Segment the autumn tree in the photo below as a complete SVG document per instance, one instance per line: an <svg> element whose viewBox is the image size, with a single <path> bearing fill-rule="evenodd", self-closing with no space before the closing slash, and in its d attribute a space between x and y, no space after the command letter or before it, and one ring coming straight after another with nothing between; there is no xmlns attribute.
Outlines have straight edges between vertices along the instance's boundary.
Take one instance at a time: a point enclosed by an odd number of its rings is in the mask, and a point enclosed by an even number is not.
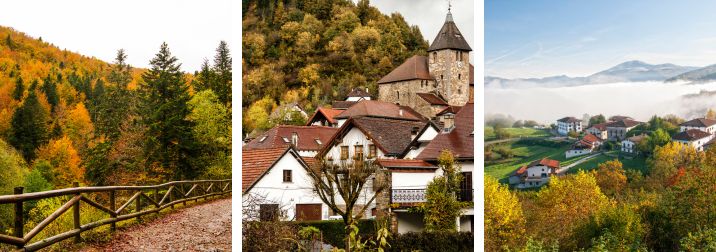
<svg viewBox="0 0 716 252"><path fill-rule="evenodd" d="M605 194L609 196L613 196L618 193L625 189L627 185L627 178L621 162L616 159L609 161L605 162L598 165L597 169L592 171L597 182L602 191Z"/></svg>
<svg viewBox="0 0 716 252"><path fill-rule="evenodd" d="M57 92L57 86L54 79L51 75L48 74L43 80L42 92L46 95L47 101L51 106L51 111L54 112L56 107L59 103L59 98Z"/></svg>
<svg viewBox="0 0 716 252"><path fill-rule="evenodd" d="M499 251L506 247L511 248L515 248L521 246L525 241L525 220L520 203L516 195L510 191L508 187L499 183L496 179L486 175L484 187L485 201L484 211L485 245L486 251Z"/></svg>
<svg viewBox="0 0 716 252"><path fill-rule="evenodd" d="M366 195L367 187L372 178L379 169L377 164L370 160L356 160L349 162L342 162L337 165L325 160L321 160L315 165L308 168L307 172L314 189L315 194L332 210L342 217L345 227L345 231L346 237L350 237L350 233L358 218L362 217L368 208L376 198L386 187L385 183L378 181L373 186L372 195ZM350 248L351 239L346 240L346 248ZM360 202L361 206L358 205L360 199L367 199Z"/></svg>
<svg viewBox="0 0 716 252"><path fill-rule="evenodd" d="M705 115L705 118L708 119L712 120L716 120L716 111L712 110L714 109L709 108Z"/></svg>
<svg viewBox="0 0 716 252"><path fill-rule="evenodd" d="M12 194L15 187L22 186L24 179L28 172L26 163L22 156L11 146L1 139L0 140L0 167L3 167L0 170L0 194L5 195ZM12 228L13 215L12 206L11 204L0 205L0 228L7 230Z"/></svg>
<svg viewBox="0 0 716 252"><path fill-rule="evenodd" d="M606 207L590 216L586 224L577 228L573 235L578 244L578 247L590 251L647 251L645 239L648 229L647 225L643 221L641 216L636 206L629 204L625 205Z"/></svg>
<svg viewBox="0 0 716 252"><path fill-rule="evenodd" d="M38 98L33 89L23 103L16 111L13 115L11 123L12 127L11 131L10 144L21 152L26 161L34 160L35 155L35 150L41 145L47 142L48 131L47 126L49 120L49 116L46 110L42 107Z"/></svg>
<svg viewBox="0 0 716 252"><path fill-rule="evenodd" d="M73 182L84 182L85 169L82 165L82 160L78 152L73 145L71 140L67 137L65 137L58 139L53 139L47 144L40 147L37 152L37 160L47 160L52 167L49 182L58 187L70 187Z"/></svg>
<svg viewBox="0 0 716 252"><path fill-rule="evenodd" d="M529 211L527 224L528 230L534 237L550 241L557 241L560 245L560 249L572 251L577 249L577 242L572 238L576 229L587 222L590 216L611 205L610 200L601 191L593 174L581 172L564 177L552 177L547 187L536 193L533 206Z"/></svg>
<svg viewBox="0 0 716 252"><path fill-rule="evenodd" d="M647 161L650 171L649 175L646 182L650 188L659 189L669 185L679 169L685 169L689 170L701 167L705 159L705 154L696 150L691 146L678 142L672 142L660 147L656 147L652 156Z"/></svg>
<svg viewBox="0 0 716 252"><path fill-rule="evenodd" d="M590 127L597 124L604 123L606 122L604 115L600 114L598 115L596 115L589 118L588 123L588 127Z"/></svg>
<svg viewBox="0 0 716 252"><path fill-rule="evenodd" d="M83 103L79 102L74 107L70 109L62 120L62 126L63 124L62 132L69 137L80 152L84 152L87 148L91 147L90 144L94 136L94 126L91 120L89 112Z"/></svg>
<svg viewBox="0 0 716 252"><path fill-rule="evenodd" d="M438 166L443 174L435 178L428 184L426 191L426 202L417 207L417 211L423 213L425 225L427 231L457 231L456 221L462 213L463 209L469 206L469 202L461 202L457 196L460 192L460 184L463 178L462 177L460 166L455 162L455 158L449 150L443 150L438 158Z"/></svg>
<svg viewBox="0 0 716 252"><path fill-rule="evenodd" d="M176 57L172 56L166 43L162 43L160 50L150 62L151 68L143 74L140 88L143 104L142 108L143 114L143 121L147 128L145 147L147 162L149 166L156 167L163 170L165 176L177 179L191 179L200 174L199 170L191 165L191 160L196 154L196 147L192 133L193 123L186 119L190 112L187 105L190 98L188 91L188 85L184 79L183 74L179 69L180 65Z"/></svg>
<svg viewBox="0 0 716 252"><path fill-rule="evenodd" d="M193 131L194 137L199 145L201 152L198 159L197 165L207 167L204 176L215 178L230 178L231 170L231 120L229 111L212 90L204 90L194 95L188 103L189 108L191 112L188 116L188 120L194 123Z"/></svg>

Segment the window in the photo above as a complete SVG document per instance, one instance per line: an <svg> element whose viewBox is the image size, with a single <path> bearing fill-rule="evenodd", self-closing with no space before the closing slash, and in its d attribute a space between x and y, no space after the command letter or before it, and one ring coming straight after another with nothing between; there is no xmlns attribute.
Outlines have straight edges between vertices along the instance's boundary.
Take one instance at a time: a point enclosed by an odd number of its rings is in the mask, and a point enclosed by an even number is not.
<svg viewBox="0 0 716 252"><path fill-rule="evenodd" d="M292 182L292 171L290 170L283 170L283 182Z"/></svg>
<svg viewBox="0 0 716 252"><path fill-rule="evenodd" d="M457 62L460 58L459 54L461 53L458 51L456 51L455 54L455 59Z"/></svg>
<svg viewBox="0 0 716 252"><path fill-rule="evenodd" d="M397 97L397 99L400 99L400 92L398 91L396 91Z"/></svg>
<svg viewBox="0 0 716 252"><path fill-rule="evenodd" d="M341 146L340 152L341 156L341 160L347 160L348 158L348 146Z"/></svg>
<svg viewBox="0 0 716 252"><path fill-rule="evenodd" d="M290 143L291 142L287 139L289 138L283 137L282 136L282 140L286 143Z"/></svg>
<svg viewBox="0 0 716 252"><path fill-rule="evenodd" d="M458 74L458 80L462 79L461 78L461 74Z"/></svg>
<svg viewBox="0 0 716 252"><path fill-rule="evenodd" d="M443 75L440 75L441 80L445 79L444 78Z"/></svg>
<svg viewBox="0 0 716 252"><path fill-rule="evenodd" d="M272 221L277 220L278 216L278 204L260 204L259 208L259 215L261 221Z"/></svg>
<svg viewBox="0 0 716 252"><path fill-rule="evenodd" d="M362 160L363 158L363 145L357 145L355 146L354 147L354 156L356 160Z"/></svg>
<svg viewBox="0 0 716 252"><path fill-rule="evenodd" d="M376 157L376 146L374 144L370 144L369 147L369 151L368 158L372 158Z"/></svg>
<svg viewBox="0 0 716 252"><path fill-rule="evenodd" d="M433 61L436 61L437 59L437 53L435 52L433 52Z"/></svg>
<svg viewBox="0 0 716 252"><path fill-rule="evenodd" d="M267 138L267 136L263 136L259 141L260 143L264 142Z"/></svg>

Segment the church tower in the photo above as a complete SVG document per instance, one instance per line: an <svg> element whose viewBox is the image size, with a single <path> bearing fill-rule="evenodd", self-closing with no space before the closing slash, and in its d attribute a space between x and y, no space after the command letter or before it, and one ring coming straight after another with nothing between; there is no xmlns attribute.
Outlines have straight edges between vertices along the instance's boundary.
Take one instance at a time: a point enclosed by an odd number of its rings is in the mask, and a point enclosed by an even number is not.
<svg viewBox="0 0 716 252"><path fill-rule="evenodd" d="M451 105L464 105L470 98L470 71L469 54L471 49L454 22L449 8L447 16L444 24L434 40L428 49L428 66L430 74L434 77L437 83L437 90L447 101Z"/></svg>

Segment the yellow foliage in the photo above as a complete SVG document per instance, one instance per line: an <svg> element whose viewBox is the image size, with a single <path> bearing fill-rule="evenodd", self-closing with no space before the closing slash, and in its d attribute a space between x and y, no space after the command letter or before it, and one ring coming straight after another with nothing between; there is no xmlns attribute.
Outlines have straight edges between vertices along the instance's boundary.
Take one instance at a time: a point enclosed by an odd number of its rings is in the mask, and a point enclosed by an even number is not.
<svg viewBox="0 0 716 252"><path fill-rule="evenodd" d="M484 215L485 241L485 249L488 251L499 251L505 246L514 248L521 245L525 237L525 218L519 201L516 195L510 191L508 187L499 183L495 178L485 175L485 189L484 193L485 197Z"/></svg>
<svg viewBox="0 0 716 252"><path fill-rule="evenodd" d="M44 160L49 161L53 168L52 172L54 176L52 183L59 188L71 186L72 182L76 181L82 183L84 180L84 169L81 165L82 161L77 151L74 147L71 140L66 136L59 139L53 139L47 144L39 148L37 152L37 160Z"/></svg>
<svg viewBox="0 0 716 252"><path fill-rule="evenodd" d="M72 141L78 149L82 151L89 147L91 139L93 138L94 132L94 127L90 117L89 112L83 103L81 102L75 105L71 110L67 111L66 115L62 119L63 131Z"/></svg>

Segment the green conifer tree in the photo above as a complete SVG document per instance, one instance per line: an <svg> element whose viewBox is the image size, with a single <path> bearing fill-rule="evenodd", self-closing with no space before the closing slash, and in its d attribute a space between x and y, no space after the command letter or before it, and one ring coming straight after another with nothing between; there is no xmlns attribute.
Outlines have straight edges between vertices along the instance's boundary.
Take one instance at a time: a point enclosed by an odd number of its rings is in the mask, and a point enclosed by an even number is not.
<svg viewBox="0 0 716 252"><path fill-rule="evenodd" d="M11 131L10 144L21 152L26 161L30 161L34 159L35 155L35 151L38 147L47 142L48 138L47 126L48 122L48 114L41 106L34 90L30 90L30 93L24 102L13 115L11 122Z"/></svg>

